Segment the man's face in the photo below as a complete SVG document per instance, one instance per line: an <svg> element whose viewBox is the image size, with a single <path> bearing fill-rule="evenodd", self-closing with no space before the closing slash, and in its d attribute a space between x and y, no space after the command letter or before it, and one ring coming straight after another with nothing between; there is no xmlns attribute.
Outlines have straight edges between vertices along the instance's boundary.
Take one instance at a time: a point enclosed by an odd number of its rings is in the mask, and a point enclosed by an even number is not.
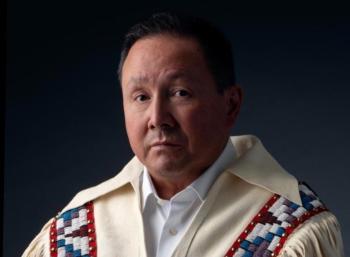
<svg viewBox="0 0 350 257"><path fill-rule="evenodd" d="M223 94L218 94L215 82L208 68L200 48L196 41L186 38L167 35L157 35L138 40L131 48L123 66L122 75L122 89L126 128L130 143L133 151L139 159L148 169L152 177L157 180L192 180L202 173L219 156L225 145L232 125L238 112L240 103L240 89L234 86Z"/></svg>

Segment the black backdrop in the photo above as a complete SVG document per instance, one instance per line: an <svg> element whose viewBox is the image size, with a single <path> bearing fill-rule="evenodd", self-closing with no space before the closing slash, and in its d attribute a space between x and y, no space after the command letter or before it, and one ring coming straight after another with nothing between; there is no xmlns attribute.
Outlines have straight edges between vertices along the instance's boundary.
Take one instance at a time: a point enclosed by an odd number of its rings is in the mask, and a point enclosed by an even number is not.
<svg viewBox="0 0 350 257"><path fill-rule="evenodd" d="M267 148L284 167L300 179L307 181L318 193L332 211L337 215L342 226L345 246L350 237L349 173L347 166L350 142L348 135L350 128L349 72L350 68L350 18L343 16L333 16L329 13L308 13L299 15L278 15L266 7L259 13L252 13L246 8L216 4L180 2L174 4L135 2L107 4L102 2L90 3L83 1L36 1L12 0L7 2L7 81L5 137L4 256L19 256L48 219L67 204L76 192L114 176L132 155L124 130L121 98L116 72L122 37L130 25L155 11L164 10L179 10L205 17L219 26L231 40L234 47L238 81L244 89L244 104L237 124L231 134L254 134L260 137Z"/></svg>

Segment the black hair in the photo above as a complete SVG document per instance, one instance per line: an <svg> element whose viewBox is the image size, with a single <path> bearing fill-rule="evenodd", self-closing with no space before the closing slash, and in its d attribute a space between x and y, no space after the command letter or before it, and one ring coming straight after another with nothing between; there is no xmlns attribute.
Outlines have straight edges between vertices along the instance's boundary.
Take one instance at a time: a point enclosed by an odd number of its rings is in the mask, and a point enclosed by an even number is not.
<svg viewBox="0 0 350 257"><path fill-rule="evenodd" d="M170 13L156 13L149 18L131 27L125 37L122 47L121 56L118 69L118 75L121 84L122 68L129 51L136 41L146 37L165 34L169 34L174 36L192 38L199 44L201 48L206 61L209 68L217 85L218 91L220 94L227 88L235 85L235 80L233 59L231 45L229 41L222 32L209 22L200 18Z"/></svg>

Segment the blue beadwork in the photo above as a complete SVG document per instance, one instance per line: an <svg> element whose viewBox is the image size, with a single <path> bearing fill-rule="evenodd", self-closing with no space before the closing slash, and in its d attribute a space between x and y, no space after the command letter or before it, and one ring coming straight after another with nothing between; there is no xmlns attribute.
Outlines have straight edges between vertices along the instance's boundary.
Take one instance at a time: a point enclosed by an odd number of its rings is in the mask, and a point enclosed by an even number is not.
<svg viewBox="0 0 350 257"><path fill-rule="evenodd" d="M265 223L275 227L273 228L274 232L268 231L263 238L261 236L255 235L250 237L251 242L247 240L242 241L239 246L241 251L239 256L247 257L256 256L262 256L260 257L268 256L270 257L272 252L275 248L277 244L275 244L270 250L270 245L272 241L280 240L281 237L285 236L286 229L281 224L287 224L296 220L299 216L293 216L294 212L298 215L302 214L306 211L310 211L314 210L318 206L323 206L317 196L305 185L300 185L300 197L302 202L302 206L299 205L281 197L279 197L283 199L276 201L268 211L262 218L261 223L258 221L261 225L265 225L259 229L266 229ZM269 211L273 209L273 213ZM275 228L277 224L278 228ZM277 216L273 215L276 213Z"/></svg>
<svg viewBox="0 0 350 257"><path fill-rule="evenodd" d="M91 203L87 203L89 204L83 206L66 211L57 218L55 222L56 227L56 242L55 247L57 247L57 252L60 252L60 256L71 257L91 257L92 249L94 252L96 248L90 249L89 244L89 238L93 232L88 232L88 211L92 210ZM87 205L90 205L89 210ZM59 238L61 240L57 240Z"/></svg>

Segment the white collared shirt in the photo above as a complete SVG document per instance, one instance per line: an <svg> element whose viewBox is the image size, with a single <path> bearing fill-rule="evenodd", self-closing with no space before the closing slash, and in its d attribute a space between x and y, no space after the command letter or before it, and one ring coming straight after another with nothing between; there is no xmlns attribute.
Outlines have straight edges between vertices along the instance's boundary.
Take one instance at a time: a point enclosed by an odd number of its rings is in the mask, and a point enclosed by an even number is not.
<svg viewBox="0 0 350 257"><path fill-rule="evenodd" d="M147 255L151 257L170 257L183 236L200 207L205 200L207 194L210 188L222 171L234 160L235 152L233 145L229 140L220 156L205 172L190 185L183 190L174 195L170 200L166 200L159 198L146 167L141 176L141 192L143 213L143 217Z"/></svg>

